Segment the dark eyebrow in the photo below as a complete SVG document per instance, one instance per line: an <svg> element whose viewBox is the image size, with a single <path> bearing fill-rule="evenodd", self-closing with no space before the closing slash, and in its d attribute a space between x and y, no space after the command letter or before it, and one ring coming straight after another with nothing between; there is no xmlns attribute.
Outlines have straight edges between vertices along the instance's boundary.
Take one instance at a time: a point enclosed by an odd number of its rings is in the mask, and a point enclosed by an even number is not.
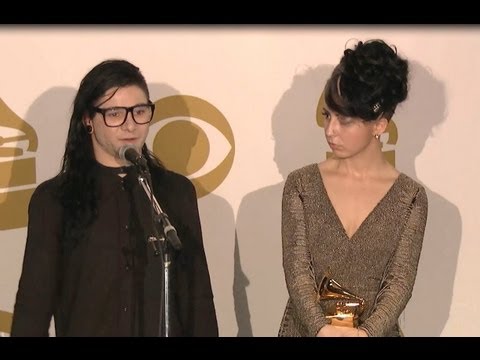
<svg viewBox="0 0 480 360"><path fill-rule="evenodd" d="M128 109L134 108L138 106L144 106L153 104L150 102L145 102L147 103L139 103L135 105L131 106L115 106L103 108L98 107L94 107L94 108L102 110L119 109L119 108Z"/></svg>
<svg viewBox="0 0 480 360"><path fill-rule="evenodd" d="M339 118L343 118L342 119L346 118L346 116L339 113L335 111L331 110L325 106L323 107L323 111L328 112L326 113L332 114Z"/></svg>

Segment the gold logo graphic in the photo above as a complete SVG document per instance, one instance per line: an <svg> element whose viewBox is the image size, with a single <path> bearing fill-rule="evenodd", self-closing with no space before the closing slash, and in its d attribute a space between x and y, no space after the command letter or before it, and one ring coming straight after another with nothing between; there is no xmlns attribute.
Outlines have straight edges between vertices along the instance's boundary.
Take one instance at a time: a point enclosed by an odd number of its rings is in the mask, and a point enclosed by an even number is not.
<svg viewBox="0 0 480 360"><path fill-rule="evenodd" d="M398 131L396 125L392 117L384 133L388 133L388 139L386 142L387 144L396 145L398 138ZM316 120L319 127L324 127L324 122L323 109L325 105L324 93L323 92L319 100L316 112ZM382 151L385 157L394 167L395 165L395 150ZM331 157L334 154L328 150L326 154L327 158ZM382 145L383 148L383 142Z"/></svg>
<svg viewBox="0 0 480 360"><path fill-rule="evenodd" d="M173 95L155 101L155 112L151 125L174 118L180 118L161 127L155 135L152 146L152 150L162 161L168 169L189 177L196 189L198 199L212 192L221 184L228 174L232 166L235 152L235 146L233 132L226 118L218 109L208 102L197 97L185 95ZM206 133L202 128L190 120L192 118L200 119L211 125L223 135L230 145L229 151L225 158L214 169L203 175L191 178L190 176L194 174L206 164L210 154L210 142Z"/></svg>
<svg viewBox="0 0 480 360"><path fill-rule="evenodd" d="M29 156L25 156L25 151L29 152L33 152L37 151L38 141L35 130L18 116L0 98L0 230L5 230L25 227L27 224L27 216L28 204L35 187L36 181L36 174L35 157ZM17 145L27 142L26 150ZM17 187L22 187L19 189L14 189Z"/></svg>
<svg viewBox="0 0 480 360"><path fill-rule="evenodd" d="M13 314L12 313L0 310L0 337L5 336L9 336L9 335L11 331L11 327Z"/></svg>

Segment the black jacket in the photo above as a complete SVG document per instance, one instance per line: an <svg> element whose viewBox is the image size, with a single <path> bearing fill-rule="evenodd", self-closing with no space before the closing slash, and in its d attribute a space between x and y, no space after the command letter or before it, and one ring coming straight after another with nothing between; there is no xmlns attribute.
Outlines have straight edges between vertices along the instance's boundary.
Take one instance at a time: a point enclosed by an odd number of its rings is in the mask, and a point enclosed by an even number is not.
<svg viewBox="0 0 480 360"><path fill-rule="evenodd" d="M65 247L61 239L62 209L57 196L59 181L58 176L39 185L32 196L29 207L29 219L27 241L21 277L15 304L11 336L47 336L51 317L55 318L56 336L158 336L162 291L162 258L153 256L152 248L146 240L153 232L151 209L147 196L139 184L133 167L126 168L127 175L123 178L118 176L118 170L99 165L95 168L99 193L97 217L87 231L87 235L73 248ZM204 250L195 189L187 177L165 170L157 168L151 170L152 180L155 197L177 231L183 246L180 252L172 252L171 287L170 336L218 336L218 329L209 274Z"/></svg>

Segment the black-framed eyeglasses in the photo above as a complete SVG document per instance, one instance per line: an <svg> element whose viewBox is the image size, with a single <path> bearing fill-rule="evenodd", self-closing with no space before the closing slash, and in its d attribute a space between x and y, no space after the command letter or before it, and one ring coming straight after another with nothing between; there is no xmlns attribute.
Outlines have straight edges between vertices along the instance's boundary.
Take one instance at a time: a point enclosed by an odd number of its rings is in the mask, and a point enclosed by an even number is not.
<svg viewBox="0 0 480 360"><path fill-rule="evenodd" d="M109 127L116 127L120 126L124 124L130 112L135 123L140 124L144 124L148 123L152 120L155 108L155 106L152 102L147 104L141 104L130 107L119 107L121 106L106 108L93 107L94 111L102 114L104 121L105 125Z"/></svg>

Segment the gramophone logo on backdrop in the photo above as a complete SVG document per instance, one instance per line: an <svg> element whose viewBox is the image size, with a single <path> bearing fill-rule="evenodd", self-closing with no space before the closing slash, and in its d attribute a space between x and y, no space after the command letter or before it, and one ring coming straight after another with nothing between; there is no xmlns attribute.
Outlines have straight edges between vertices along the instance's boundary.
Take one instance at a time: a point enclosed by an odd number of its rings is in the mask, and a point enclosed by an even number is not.
<svg viewBox="0 0 480 360"><path fill-rule="evenodd" d="M398 131L395 123L392 117L384 133L388 133L388 139L386 142L386 144L396 145L398 138ZM320 127L324 128L324 122L323 109L325 105L324 93L322 93L317 107L316 116L317 123ZM395 150L387 150L382 152L389 163L395 167ZM331 152L327 152L327 158L333 155ZM384 145L382 142L382 147Z"/></svg>
<svg viewBox="0 0 480 360"><path fill-rule="evenodd" d="M37 151L38 143L38 139L35 130L18 116L0 98L0 230L5 230L25 227L27 224L27 216L28 204L32 194L36 186L36 170L35 159L33 152Z"/></svg>

